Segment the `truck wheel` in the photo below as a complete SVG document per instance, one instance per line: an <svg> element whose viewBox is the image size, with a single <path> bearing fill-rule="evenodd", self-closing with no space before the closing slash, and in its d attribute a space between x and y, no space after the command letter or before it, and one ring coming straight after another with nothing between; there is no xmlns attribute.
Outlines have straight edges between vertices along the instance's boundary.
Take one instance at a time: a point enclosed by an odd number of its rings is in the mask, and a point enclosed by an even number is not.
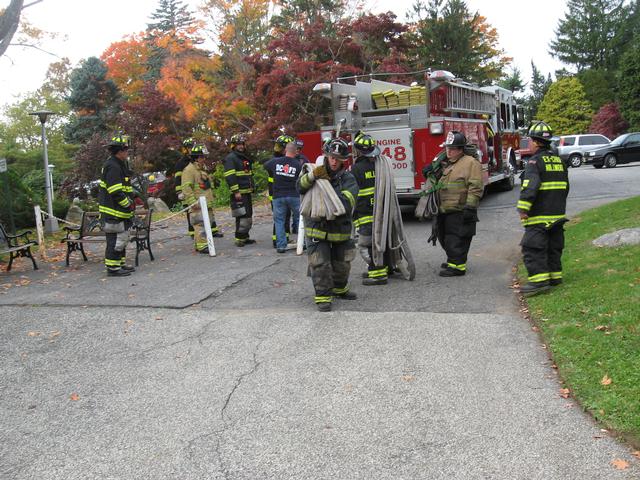
<svg viewBox="0 0 640 480"><path fill-rule="evenodd" d="M569 157L568 161L569 165L573 168L577 168L581 166L582 164L582 157L578 154L574 154Z"/></svg>

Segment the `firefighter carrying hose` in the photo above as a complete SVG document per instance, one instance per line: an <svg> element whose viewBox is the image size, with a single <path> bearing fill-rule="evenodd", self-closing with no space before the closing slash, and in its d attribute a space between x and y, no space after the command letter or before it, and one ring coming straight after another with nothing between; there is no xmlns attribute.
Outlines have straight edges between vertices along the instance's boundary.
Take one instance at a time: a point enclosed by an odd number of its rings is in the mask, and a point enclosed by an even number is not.
<svg viewBox="0 0 640 480"><path fill-rule="evenodd" d="M99 204L100 220L106 239L105 262L108 276L114 277L129 276L136 268L125 265L126 249L135 208L129 170L126 163L128 157L129 139L126 135L118 134L113 136L107 146L111 155L106 161L102 169L99 185Z"/></svg>
<svg viewBox="0 0 640 480"><path fill-rule="evenodd" d="M209 253L205 228L210 228L214 237L222 237L223 233L220 233L215 220L214 203L214 198L212 189L213 185L213 180L206 171L206 156L209 153L204 145L195 145L192 149L190 155L190 162L183 171L182 178L182 191L187 205L195 204L191 209L192 211L191 216L195 232L194 237L195 250L199 253L205 254ZM209 226L205 226L200 206L198 200L201 195L206 198L210 224Z"/></svg>
<svg viewBox="0 0 640 480"><path fill-rule="evenodd" d="M252 244L257 241L249 238L249 233L253 223L252 216L253 212L252 207L252 199L251 195L253 191L252 166L253 162L246 153L246 140L243 134L235 134L229 140L231 151L224 159L224 175L231 192L230 199L231 212L236 220L235 243L237 247L243 247L248 244Z"/></svg>
<svg viewBox="0 0 640 480"><path fill-rule="evenodd" d="M482 172L480 162L463 152L468 140L460 131L450 131L447 135L445 143L441 145L446 148L446 157L438 167L441 171L435 174L438 179L439 196L439 211L435 220L438 240L444 249L447 256L447 261L441 265L439 275L444 277L463 276L466 272L466 263L472 239L476 232L477 214L478 205L483 193ZM423 174L432 174L428 166L423 170Z"/></svg>
<svg viewBox="0 0 640 480"><path fill-rule="evenodd" d="M331 310L333 297L352 300L357 298L356 294L350 291L348 283L351 264L355 256L355 247L351 238L352 224L352 213L358 193L358 187L354 176L344 168L344 162L349 155L349 145L343 139L333 139L326 148L327 159L324 165L316 167L299 177L297 184L298 191L306 197L317 193L324 195L324 199L337 202L343 214L330 219L331 215L321 216L305 216L305 232L310 273L315 291L315 302L319 310L325 312ZM318 182L322 179L329 182L325 185L328 191ZM324 203L323 198L319 198L320 203Z"/></svg>
<svg viewBox="0 0 640 480"><path fill-rule="evenodd" d="M184 200L184 195L182 192L182 175L183 171L191 161L190 154L192 149L196 143L194 138L190 137L183 140L181 148L181 158L176 163L173 169L174 173L175 191L179 201L181 201L183 208L187 207L188 205ZM194 235L194 229L191 220L189 211L187 211L188 234L193 237Z"/></svg>
<svg viewBox="0 0 640 480"><path fill-rule="evenodd" d="M355 137L353 144L357 156L352 171L359 188L354 215L354 225L358 230L358 247L367 250L366 261L368 265L368 271L363 274L362 284L370 286L387 284L390 263L388 250L384 254L384 265L375 265L372 247L374 216L373 218L376 177L376 157L380 154L380 150L371 136L361 133Z"/></svg>
<svg viewBox="0 0 640 480"><path fill-rule="evenodd" d="M534 153L527 161L522 179L521 191L517 207L521 222L525 229L521 243L524 263L528 273L528 283L520 288L520 292L527 296L539 293L562 283L562 267L561 260L564 244L564 224L568 221L565 215L569 184L566 167L556 152L551 150L552 129L545 123L540 121L531 125L528 134L532 140Z"/></svg>

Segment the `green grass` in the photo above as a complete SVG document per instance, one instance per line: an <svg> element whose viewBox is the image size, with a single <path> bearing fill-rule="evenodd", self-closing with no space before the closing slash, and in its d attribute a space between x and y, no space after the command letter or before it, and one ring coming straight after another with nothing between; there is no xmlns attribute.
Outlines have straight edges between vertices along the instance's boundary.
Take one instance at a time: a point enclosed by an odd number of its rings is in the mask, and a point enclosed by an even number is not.
<svg viewBox="0 0 640 480"><path fill-rule="evenodd" d="M640 246L629 246L612 249L594 247L590 241L604 234L624 228L640 227L640 196L603 206L583 213L568 224L563 262L564 284L548 293L528 299L531 315L540 328L562 377L582 406L606 427L615 430L636 446L640 446ZM606 375L612 381L608 386L600 383Z"/></svg>

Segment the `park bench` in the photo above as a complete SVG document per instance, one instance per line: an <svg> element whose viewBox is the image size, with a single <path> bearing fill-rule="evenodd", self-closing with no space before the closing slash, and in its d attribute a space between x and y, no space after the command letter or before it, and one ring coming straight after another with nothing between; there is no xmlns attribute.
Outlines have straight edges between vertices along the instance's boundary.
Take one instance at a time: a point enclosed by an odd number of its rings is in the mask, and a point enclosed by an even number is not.
<svg viewBox="0 0 640 480"><path fill-rule="evenodd" d="M84 261L88 261L84 248L84 244L88 244L105 242L106 238L99 219L100 214L97 212L83 212L80 227L64 227L66 235L62 242L67 244L66 265L69 266L71 253L78 250L82 255ZM136 250L135 265L139 266L139 253L146 249L149 253L151 261L155 260L150 245L150 237L152 210L150 209L145 211L136 211L133 220L133 224L130 230L130 241L136 243Z"/></svg>
<svg viewBox="0 0 640 480"><path fill-rule="evenodd" d="M29 240L28 235L32 233L30 230L17 235L9 235L2 224L0 224L0 254L10 254L9 262L7 267L7 271L11 271L12 264L14 259L20 257L26 257L30 258L33 264L34 270L39 269L31 252L31 247L37 243Z"/></svg>

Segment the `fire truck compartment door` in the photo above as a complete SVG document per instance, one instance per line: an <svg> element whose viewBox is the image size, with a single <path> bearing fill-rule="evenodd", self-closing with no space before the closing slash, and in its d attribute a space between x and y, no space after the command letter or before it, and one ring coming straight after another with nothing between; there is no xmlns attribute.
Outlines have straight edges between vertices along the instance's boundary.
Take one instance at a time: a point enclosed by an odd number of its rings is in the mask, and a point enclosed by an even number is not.
<svg viewBox="0 0 640 480"><path fill-rule="evenodd" d="M412 141L412 132L410 128L396 128L394 129L368 130L365 132L370 135L377 143L382 153L391 159L391 164L397 191L405 191L414 189L414 167Z"/></svg>

